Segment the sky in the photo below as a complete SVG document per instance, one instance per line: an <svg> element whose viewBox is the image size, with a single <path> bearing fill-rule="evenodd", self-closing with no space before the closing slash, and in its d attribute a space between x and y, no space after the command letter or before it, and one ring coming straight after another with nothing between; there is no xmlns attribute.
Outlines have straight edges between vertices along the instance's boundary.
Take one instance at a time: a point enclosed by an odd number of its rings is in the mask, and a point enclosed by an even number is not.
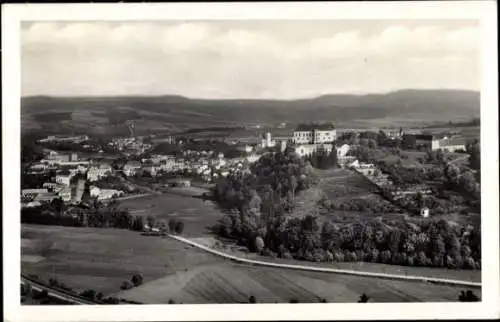
<svg viewBox="0 0 500 322"><path fill-rule="evenodd" d="M328 94L346 93L355 94L387 92L402 89L459 89L480 90L480 27L476 20L337 20L324 21L290 20L234 21L123 22L31 22L23 24L21 34L22 52L22 95L81 96L152 95L179 95L195 98L222 99L226 98L285 99L307 98Z"/></svg>

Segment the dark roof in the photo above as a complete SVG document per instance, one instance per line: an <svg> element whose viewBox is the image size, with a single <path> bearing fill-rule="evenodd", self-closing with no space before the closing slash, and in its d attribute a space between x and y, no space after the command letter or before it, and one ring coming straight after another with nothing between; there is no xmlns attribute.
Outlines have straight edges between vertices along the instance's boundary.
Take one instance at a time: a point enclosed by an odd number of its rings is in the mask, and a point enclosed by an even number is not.
<svg viewBox="0 0 500 322"><path fill-rule="evenodd" d="M319 130L323 131L334 130L335 128L333 124L328 123L314 124L315 123L307 124L301 123L296 127L295 131L308 131Z"/></svg>
<svg viewBox="0 0 500 322"><path fill-rule="evenodd" d="M408 134L406 135L415 137L416 140L427 140L429 141L434 139L434 137L433 135L423 134Z"/></svg>

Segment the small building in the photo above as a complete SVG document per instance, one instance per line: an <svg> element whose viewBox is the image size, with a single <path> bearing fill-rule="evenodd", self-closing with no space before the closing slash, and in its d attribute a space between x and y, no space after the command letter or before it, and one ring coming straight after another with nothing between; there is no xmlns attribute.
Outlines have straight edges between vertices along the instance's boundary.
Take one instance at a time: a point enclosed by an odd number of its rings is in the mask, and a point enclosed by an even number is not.
<svg viewBox="0 0 500 322"><path fill-rule="evenodd" d="M138 170L140 170L142 166L141 163L135 161L131 161L126 163L123 168L123 171L126 176L132 176L136 174Z"/></svg>
<svg viewBox="0 0 500 322"><path fill-rule="evenodd" d="M87 173L87 179L92 182L93 181L97 181L104 177L108 176L112 171L112 167L108 164L102 164L97 167L98 166L94 166L89 169Z"/></svg>
<svg viewBox="0 0 500 322"><path fill-rule="evenodd" d="M73 178L74 174L70 172L71 173L67 173L67 172L65 173L57 174L55 179L56 183L58 183L66 186L70 186L71 180Z"/></svg>
<svg viewBox="0 0 500 322"><path fill-rule="evenodd" d="M428 207L422 207L420 211L420 215L424 218L428 218L430 214L430 211Z"/></svg>
<svg viewBox="0 0 500 322"><path fill-rule="evenodd" d="M49 192L45 193L41 193L37 195L34 201L41 202L50 202L58 197L56 194Z"/></svg>
<svg viewBox="0 0 500 322"><path fill-rule="evenodd" d="M22 189L21 192L21 196L24 197L36 197L36 195L43 193L47 193L48 191L49 190L45 188L43 189Z"/></svg>
<svg viewBox="0 0 500 322"><path fill-rule="evenodd" d="M57 194L62 200L67 202L71 200L72 198L72 192L71 188L67 187L64 187L66 188L60 190Z"/></svg>

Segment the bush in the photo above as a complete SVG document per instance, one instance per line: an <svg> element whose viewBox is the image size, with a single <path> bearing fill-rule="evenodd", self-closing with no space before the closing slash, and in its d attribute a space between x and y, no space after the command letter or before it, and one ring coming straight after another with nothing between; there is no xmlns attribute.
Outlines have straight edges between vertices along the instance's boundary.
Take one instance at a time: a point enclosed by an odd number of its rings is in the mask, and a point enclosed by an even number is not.
<svg viewBox="0 0 500 322"><path fill-rule="evenodd" d="M142 284L143 282L143 276L140 274L134 274L131 279L132 284L137 287L138 286Z"/></svg>
<svg viewBox="0 0 500 322"><path fill-rule="evenodd" d="M179 220L177 222L176 220L175 228L175 232L178 234L182 234L184 227L184 222L183 222Z"/></svg>
<svg viewBox="0 0 500 322"><path fill-rule="evenodd" d="M459 301L464 302L475 302L480 301L479 297L475 295L472 291L468 290L466 292L462 291L461 290L461 294L459 297Z"/></svg>
<svg viewBox="0 0 500 322"><path fill-rule="evenodd" d="M249 303L256 303L256 299L253 295L249 297Z"/></svg>
<svg viewBox="0 0 500 322"><path fill-rule="evenodd" d="M133 285L128 281L124 281L120 287L123 290L127 290L133 288Z"/></svg>
<svg viewBox="0 0 500 322"><path fill-rule="evenodd" d="M360 297L358 301L358 303L367 303L370 299L369 295L368 297L364 292Z"/></svg>
<svg viewBox="0 0 500 322"><path fill-rule="evenodd" d="M80 293L80 296L90 299L92 301L94 301L96 297L96 292L93 290L89 289Z"/></svg>

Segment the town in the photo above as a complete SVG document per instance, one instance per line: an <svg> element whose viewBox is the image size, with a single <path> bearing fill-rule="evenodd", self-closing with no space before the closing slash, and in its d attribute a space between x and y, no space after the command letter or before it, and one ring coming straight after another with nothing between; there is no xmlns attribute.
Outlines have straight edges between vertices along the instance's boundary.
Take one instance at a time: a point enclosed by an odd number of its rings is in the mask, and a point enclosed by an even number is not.
<svg viewBox="0 0 500 322"><path fill-rule="evenodd" d="M491 261L484 261L482 199L494 190L483 186L488 158L480 158L490 134L483 130L484 118L477 44L482 26L478 21L376 20L223 20L190 21L178 16L175 21L60 21L32 21L21 24L22 74L20 146L15 134L15 146L20 147L20 189L15 191L10 205L20 218L21 305L70 304L182 304L470 302L486 301L484 269ZM8 158L7 173L17 175L18 158ZM17 189L17 179L3 184Z"/></svg>
<svg viewBox="0 0 500 322"><path fill-rule="evenodd" d="M229 143L221 142L226 150L231 150L238 157L226 157L223 152L206 148L202 142L188 145L181 140L177 140L172 136L167 136L171 151L161 152L162 143L157 153L153 145L143 143L143 137L117 137L107 143L107 147L116 147L111 151L113 156L120 152L118 157L110 161L101 147L92 145L92 141L87 135L75 136L51 136L41 139L37 143L43 150L43 157L26 164L24 178L43 178L47 181L28 179L22 183L21 199L23 207L35 207L59 198L65 203L80 204L85 192L91 197L101 201L130 196L145 190L129 182L138 177L166 178L163 188L180 183L184 185L214 183L218 177L226 177L230 174L248 170L250 165L259 159L263 154L275 152L285 152L288 148L302 158L320 153L329 154L335 151L338 166L351 169L360 173L380 187L395 186L388 175L374 163L359 155L359 149L379 144L380 149L401 149L421 152L422 158L436 152L443 157L445 153L450 157L457 156L463 160L466 155L467 143L465 138L445 133L438 135L422 134L422 130L387 129L383 128L376 132L365 131L361 129L337 130L333 124L299 124L288 137L274 138L270 131L254 138L253 142L240 143L236 140ZM80 150L97 151L93 156L81 157L78 151L55 151L44 147L47 143L64 142L80 145ZM406 193L423 193L430 192L430 187L416 186L407 189ZM404 193L399 185L395 185L399 194ZM368 135L375 139L365 139Z"/></svg>

